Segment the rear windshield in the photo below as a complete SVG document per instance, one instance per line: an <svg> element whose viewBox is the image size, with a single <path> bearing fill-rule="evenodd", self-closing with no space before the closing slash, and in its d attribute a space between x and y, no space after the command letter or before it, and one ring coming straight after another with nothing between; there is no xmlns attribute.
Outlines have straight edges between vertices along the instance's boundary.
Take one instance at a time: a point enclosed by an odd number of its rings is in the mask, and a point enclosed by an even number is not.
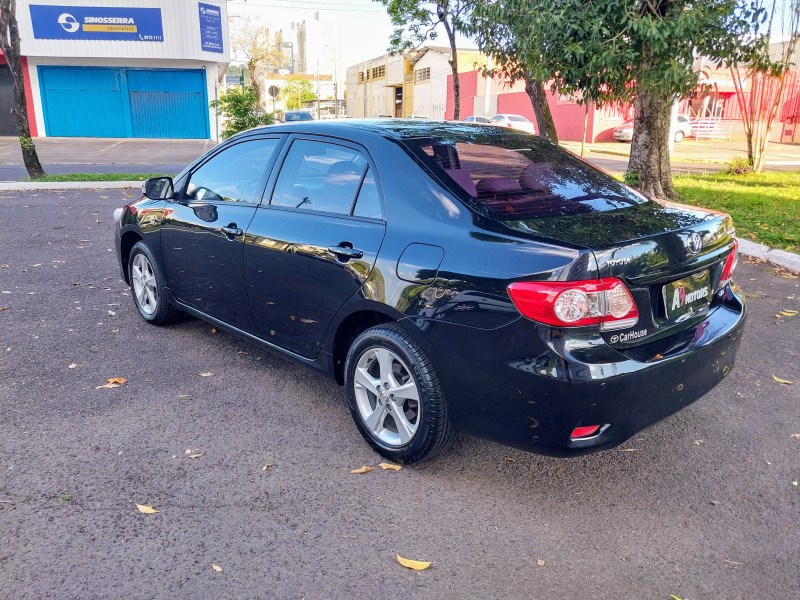
<svg viewBox="0 0 800 600"><path fill-rule="evenodd" d="M286 113L283 119L287 122L292 121L309 121L314 119L311 114L307 112L296 112L294 113Z"/></svg>
<svg viewBox="0 0 800 600"><path fill-rule="evenodd" d="M511 121L518 122L528 122L528 119L525 118L521 116L515 115L508 115L508 119Z"/></svg>
<svg viewBox="0 0 800 600"><path fill-rule="evenodd" d="M645 198L598 170L558 147L538 137L502 132L483 132L465 127L441 130L441 135L403 139L404 143L410 152L444 183L459 195L480 204L501 220L526 220L623 209L646 202Z"/></svg>

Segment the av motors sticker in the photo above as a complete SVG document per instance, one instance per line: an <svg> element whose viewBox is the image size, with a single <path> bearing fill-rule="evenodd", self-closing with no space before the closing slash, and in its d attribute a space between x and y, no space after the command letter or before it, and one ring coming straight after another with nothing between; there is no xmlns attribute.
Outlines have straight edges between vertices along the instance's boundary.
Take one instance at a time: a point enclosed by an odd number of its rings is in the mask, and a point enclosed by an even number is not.
<svg viewBox="0 0 800 600"><path fill-rule="evenodd" d="M108 40L154 42L164 42L161 9L159 8L96 7L45 5L29 5L35 39L80 40Z"/></svg>

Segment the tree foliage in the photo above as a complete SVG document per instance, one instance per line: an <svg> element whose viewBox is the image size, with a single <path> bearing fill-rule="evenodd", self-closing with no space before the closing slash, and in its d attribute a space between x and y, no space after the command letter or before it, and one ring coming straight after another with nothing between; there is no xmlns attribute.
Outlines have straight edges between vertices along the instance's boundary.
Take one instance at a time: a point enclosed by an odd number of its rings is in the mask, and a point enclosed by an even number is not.
<svg viewBox="0 0 800 600"><path fill-rule="evenodd" d="M277 99L284 101L286 110L295 110L304 108L306 102L310 102L316 100L317 96L314 92L311 82L305 79L299 78L288 79L284 86L280 89Z"/></svg>
<svg viewBox="0 0 800 600"><path fill-rule="evenodd" d="M19 30L16 18L16 0L0 0L0 48L5 56L14 82L15 105L13 112L15 118L23 160L30 178L38 178L45 175L44 171L39 160L35 145L31 137L21 57Z"/></svg>
<svg viewBox="0 0 800 600"><path fill-rule="evenodd" d="M232 24L231 39L231 45L234 57L244 63L250 75L250 80L260 104L264 96L263 91L263 75L277 72L283 60L282 37L280 33L271 36L269 27L256 20L239 19Z"/></svg>
<svg viewBox="0 0 800 600"><path fill-rule="evenodd" d="M224 117L223 129L221 134L224 140L242 131L258 126L273 124L273 119L260 107L255 89L251 87L233 87L227 89L218 100L214 100L210 104L217 112L217 114Z"/></svg>
<svg viewBox="0 0 800 600"><path fill-rule="evenodd" d="M437 30L440 24L445 30L451 52L450 65L453 78L454 106L454 119L458 120L460 116L460 80L458 70L458 60L455 35L459 31L466 31L466 25L475 0L437 0L433 1L417 0L374 0L385 6L394 29L390 41L389 52L394 54L408 51L417 48L429 40L435 40L438 36Z"/></svg>

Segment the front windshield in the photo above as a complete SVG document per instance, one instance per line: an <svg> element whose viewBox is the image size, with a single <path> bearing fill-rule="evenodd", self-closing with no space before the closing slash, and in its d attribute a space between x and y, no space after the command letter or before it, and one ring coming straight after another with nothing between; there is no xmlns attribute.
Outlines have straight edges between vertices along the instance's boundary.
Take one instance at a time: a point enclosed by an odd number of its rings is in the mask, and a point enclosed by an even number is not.
<svg viewBox="0 0 800 600"><path fill-rule="evenodd" d="M406 138L403 142L410 152L455 193L484 206L499 220L526 220L593 212L620 210L646 202L644 197L569 153L539 137L500 131L475 130L465 126L438 130L426 137Z"/></svg>

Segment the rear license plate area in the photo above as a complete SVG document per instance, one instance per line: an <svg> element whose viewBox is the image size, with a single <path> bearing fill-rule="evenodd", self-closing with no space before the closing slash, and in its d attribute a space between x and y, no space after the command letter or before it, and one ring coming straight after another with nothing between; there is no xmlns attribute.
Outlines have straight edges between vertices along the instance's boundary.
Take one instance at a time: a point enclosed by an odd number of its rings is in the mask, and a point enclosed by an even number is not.
<svg viewBox="0 0 800 600"><path fill-rule="evenodd" d="M707 269L666 284L662 288L662 294L666 318L669 323L678 323L702 314L708 311L712 296L711 281L711 271Z"/></svg>

